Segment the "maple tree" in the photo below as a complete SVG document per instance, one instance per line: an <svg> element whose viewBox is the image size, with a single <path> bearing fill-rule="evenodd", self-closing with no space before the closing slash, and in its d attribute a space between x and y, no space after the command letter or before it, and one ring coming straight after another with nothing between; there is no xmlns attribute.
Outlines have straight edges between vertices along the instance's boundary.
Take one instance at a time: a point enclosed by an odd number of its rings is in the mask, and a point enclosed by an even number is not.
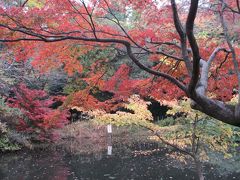
<svg viewBox="0 0 240 180"><path fill-rule="evenodd" d="M32 65L43 72L59 67L63 67L69 75L83 72L83 66L78 58L96 48L103 49L108 48L128 55L132 62L142 70L154 76L135 79L131 77L132 66L128 64L121 65L114 75L109 79L105 77L107 66L101 66L109 63L111 58L99 59L93 63L85 79L91 88L75 94L73 99L82 96L96 86L102 91L107 90L115 93L115 99L123 100L132 93L153 97L159 100L178 98L185 95L192 100L192 108L196 109L219 120L232 125L240 126L240 96L239 45L238 36L239 32L238 21L240 14L239 1L221 0L202 1L194 0L189 1L185 0L175 2L175 0L164 1L144 0L133 0L129 1L123 0L116 1L106 0L64 0L60 2L56 0L41 0L37 2L26 0L14 5L4 2L0 3L0 42L4 43L8 50L8 55L13 54L18 62L32 59ZM239 96L236 104L226 103L234 96ZM91 98L94 105L96 99Z"/></svg>
<svg viewBox="0 0 240 180"><path fill-rule="evenodd" d="M10 107L19 108L23 115L18 118L17 127L18 131L25 131L31 133L36 133L38 140L47 140L51 139L54 140L54 134L50 131L56 128L60 128L64 126L64 125L68 123L68 119L69 114L66 110L52 109L48 107L55 101L64 98L62 97L54 97L48 98L46 92L42 90L30 89L24 84L20 84L17 88L13 89L16 96L15 98L10 98L8 99Z"/></svg>

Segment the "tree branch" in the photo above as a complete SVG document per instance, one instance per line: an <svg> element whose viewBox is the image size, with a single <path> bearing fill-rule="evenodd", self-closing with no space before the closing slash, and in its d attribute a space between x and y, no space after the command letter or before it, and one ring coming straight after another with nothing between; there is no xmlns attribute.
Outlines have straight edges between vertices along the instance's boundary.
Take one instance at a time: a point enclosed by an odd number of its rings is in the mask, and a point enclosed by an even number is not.
<svg viewBox="0 0 240 180"><path fill-rule="evenodd" d="M236 0L237 7L239 14L240 12L240 5L239 0Z"/></svg>
<svg viewBox="0 0 240 180"><path fill-rule="evenodd" d="M181 45L181 49L183 58L185 62L188 72L191 77L192 74L192 65L188 56L187 42L186 37L186 33L183 27L179 18L178 12L177 11L177 7L175 1L176 0L171 0L171 5L173 13L174 24L177 31L180 37Z"/></svg>
<svg viewBox="0 0 240 180"><path fill-rule="evenodd" d="M54 42L68 40L78 40L88 42L108 43L114 43L121 44L125 46L127 50L127 53L130 58L140 69L144 70L149 73L154 75L162 77L168 80L172 83L176 85L187 94L187 89L184 84L179 81L175 78L168 74L161 72L153 70L150 68L149 68L143 64L135 57L133 51L132 53L131 45L128 41L117 39L104 39L88 38L76 36L46 36L42 34L31 33L27 32L26 34L31 36L34 38L28 38L8 39L0 39L0 42L9 42L28 41L41 41L51 43L49 42ZM24 31L19 31L22 33L24 33Z"/></svg>
<svg viewBox="0 0 240 180"><path fill-rule="evenodd" d="M193 32L195 18L197 13L198 5L199 0L191 0L190 8L187 19L186 26L186 31L189 42L192 50L193 56L193 66L192 75L189 86L189 94L192 95L195 93L195 89L199 78L200 66L200 55L198 45Z"/></svg>
<svg viewBox="0 0 240 180"><path fill-rule="evenodd" d="M226 48L217 47L212 53L209 58L207 62L201 59L200 63L202 67L201 70L201 76L199 81L198 86L196 90L199 93L203 95L205 95L208 84L208 79L209 79L208 77L210 68L212 63L216 56L220 51L223 51L229 53L231 52L225 49Z"/></svg>
<svg viewBox="0 0 240 180"><path fill-rule="evenodd" d="M27 4L27 2L30 0L27 0L20 6L23 7Z"/></svg>

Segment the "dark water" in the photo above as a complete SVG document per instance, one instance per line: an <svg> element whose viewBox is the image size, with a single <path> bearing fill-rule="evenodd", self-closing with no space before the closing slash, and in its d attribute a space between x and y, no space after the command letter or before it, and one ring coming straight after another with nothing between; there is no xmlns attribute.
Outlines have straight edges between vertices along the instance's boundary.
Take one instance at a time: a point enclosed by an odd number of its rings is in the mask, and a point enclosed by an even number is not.
<svg viewBox="0 0 240 180"><path fill-rule="evenodd" d="M170 180L174 179L179 180L185 180L198 179L196 175L194 167L190 165L180 167L177 162L167 158L166 153L169 153L167 149L162 148L162 149L153 144L148 145L126 146L121 145L113 147L113 153L111 156L107 155L107 151L103 151L94 153L88 152L81 154L75 154L60 150L49 150L29 152L21 152L4 154L0 154L0 180L32 180L36 179L45 180L73 180L77 179L84 180L112 179L131 180ZM216 168L213 168L209 165L204 165L204 175L206 179L215 180L219 180L240 179L240 174L234 173L220 175ZM154 152L150 152L146 150L154 150Z"/></svg>

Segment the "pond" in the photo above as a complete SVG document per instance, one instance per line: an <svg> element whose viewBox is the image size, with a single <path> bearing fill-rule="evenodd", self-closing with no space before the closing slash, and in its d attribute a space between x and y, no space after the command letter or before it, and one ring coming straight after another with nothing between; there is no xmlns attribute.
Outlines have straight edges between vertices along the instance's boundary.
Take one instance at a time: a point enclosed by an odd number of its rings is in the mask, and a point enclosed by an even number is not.
<svg viewBox="0 0 240 180"><path fill-rule="evenodd" d="M112 155L108 155L110 152L106 149L102 151L87 152L81 153L72 153L63 149L39 150L35 151L1 154L0 159L0 180L32 180L36 179L43 180L97 180L105 179L140 180L156 180L154 179L163 180L171 179L182 180L198 179L197 178L193 165L184 165L166 155L172 152L171 151L158 145L157 143L132 143L131 145L122 143L118 143L112 147ZM221 172L215 167L205 164L204 167L204 175L206 179L214 180L239 179L240 177L240 173L233 173Z"/></svg>

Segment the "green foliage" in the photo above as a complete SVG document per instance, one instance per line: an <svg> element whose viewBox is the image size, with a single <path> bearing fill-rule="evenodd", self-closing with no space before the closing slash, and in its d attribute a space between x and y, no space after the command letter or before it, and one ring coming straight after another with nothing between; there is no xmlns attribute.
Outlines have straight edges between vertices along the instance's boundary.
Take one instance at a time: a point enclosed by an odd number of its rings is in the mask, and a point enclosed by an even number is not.
<svg viewBox="0 0 240 180"><path fill-rule="evenodd" d="M96 63L97 61L102 60L102 65L108 68L111 68L110 63L105 63L105 60L110 58L114 58L116 53L116 51L114 49L110 48L100 49L102 48L96 48L90 51L86 54L82 55L83 56L78 57L78 61L79 59L81 63L84 68L83 69L83 74L85 74L91 71L91 69L92 65ZM108 72L106 73L112 73L110 72L112 71Z"/></svg>
<svg viewBox="0 0 240 180"><path fill-rule="evenodd" d="M181 147L188 148L192 146L192 135L194 132L199 142L198 145L199 156L201 160L209 160L209 155L212 152L217 152L223 156L222 158L231 158L234 152L236 147L238 146L237 142L239 142L240 134L240 128L234 127L216 120L215 120L208 116L191 109L189 99L184 99L177 102L171 103L172 109L166 113L173 115L178 112L183 112L187 117L180 117L175 119L171 118L167 118L163 120L158 123L161 134L164 138L171 142L173 142ZM198 116L197 122L194 122L196 115ZM197 123L196 124L196 129L193 128L193 123Z"/></svg>
<svg viewBox="0 0 240 180"><path fill-rule="evenodd" d="M238 127L231 127L233 131L232 137L232 141L235 142L240 142L240 128Z"/></svg>
<svg viewBox="0 0 240 180"><path fill-rule="evenodd" d="M63 92L67 94L71 94L80 90L82 90L86 88L87 87L87 83L83 80L78 78L79 79L70 79L68 80L68 84L64 87Z"/></svg>
<svg viewBox="0 0 240 180"><path fill-rule="evenodd" d="M221 152L224 156L226 158L230 158L231 156L230 151L234 149L237 145L235 140L234 139L240 135L238 131L231 126L215 120L208 118L209 119L204 119L198 122L198 135L202 142L204 142L212 151Z"/></svg>
<svg viewBox="0 0 240 180"><path fill-rule="evenodd" d="M184 117L179 118L175 119L174 117L170 116L171 117L166 117L166 118L161 120L156 123L157 125L162 126L171 126L175 125L186 124L190 122L190 120Z"/></svg>
<svg viewBox="0 0 240 180"><path fill-rule="evenodd" d="M198 32L198 37L201 38L208 38L209 34L209 32L207 31L202 31Z"/></svg>
<svg viewBox="0 0 240 180"><path fill-rule="evenodd" d="M22 117L23 117L23 115L20 110L21 109L9 107L7 103L5 103L5 99L1 97L0 98L0 132L5 132L7 131L6 128L8 125L8 128L16 128L16 126L18 123L18 119ZM4 127L5 125L5 129Z"/></svg>
<svg viewBox="0 0 240 180"><path fill-rule="evenodd" d="M5 99L1 97L0 98L0 115L5 116L9 115L13 116L16 115L14 116L18 116L22 115L21 111L19 110L21 109L9 107L5 102Z"/></svg>
<svg viewBox="0 0 240 180"><path fill-rule="evenodd" d="M5 123L1 123L0 121L0 151L4 152L5 151L13 151L21 149L21 145L20 147L17 143L12 143L9 139L7 135L8 130L6 125Z"/></svg>
<svg viewBox="0 0 240 180"><path fill-rule="evenodd" d="M4 152L7 151L14 151L19 150L23 147L31 148L31 144L30 143L27 139L26 133L24 134L19 133L15 131L16 127L17 126L19 122L19 118L21 118L24 116L23 115L20 110L21 109L9 107L4 101L4 98L0 98L0 151Z"/></svg>
<svg viewBox="0 0 240 180"><path fill-rule="evenodd" d="M21 145L20 147L17 143L12 143L7 136L8 135L1 135L0 140L0 151L4 152L7 151L14 151L19 150L21 149Z"/></svg>
<svg viewBox="0 0 240 180"><path fill-rule="evenodd" d="M1 97L0 99L0 151L4 152L7 151L13 151L21 149L21 146L16 143L11 142L8 136L8 134L10 130L6 124L15 126L17 123L17 118L21 116L23 116L22 115L21 111L17 108L12 108L8 106L5 102L4 98ZM1 122L1 121L5 121L5 123Z"/></svg>
<svg viewBox="0 0 240 180"><path fill-rule="evenodd" d="M100 70L105 71L103 78L107 78L112 76L113 75L115 71L113 66L112 66L111 62L106 62L106 60L110 58L111 60L109 61L114 60L114 59L116 52L114 49L110 48L101 49L100 46L99 48L95 48L85 54L78 57L78 59L83 67L83 71L81 74L77 74L73 77L68 79L68 83L67 84L64 88L64 93L69 94L85 89L88 85L88 83L81 78L83 78L88 77L88 73L98 71ZM95 64L97 63L98 65Z"/></svg>

